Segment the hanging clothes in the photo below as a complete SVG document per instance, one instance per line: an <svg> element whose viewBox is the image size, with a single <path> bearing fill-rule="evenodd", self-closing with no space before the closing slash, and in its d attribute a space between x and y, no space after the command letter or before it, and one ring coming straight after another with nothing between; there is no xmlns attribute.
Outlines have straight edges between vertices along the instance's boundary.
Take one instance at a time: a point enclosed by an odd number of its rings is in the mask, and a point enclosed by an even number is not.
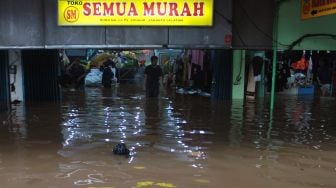
<svg viewBox="0 0 336 188"><path fill-rule="evenodd" d="M252 61L253 71L255 79L255 81L261 81L261 74L263 65L263 61L264 61L262 57L258 56L254 56L256 57L253 57Z"/></svg>
<svg viewBox="0 0 336 188"><path fill-rule="evenodd" d="M307 84L312 84L313 77L313 73L312 70L313 72L313 67L312 56L310 56L308 63L307 74L306 81L307 79Z"/></svg>
<svg viewBox="0 0 336 188"><path fill-rule="evenodd" d="M203 73L203 78L204 84L203 82L203 87L206 92L210 92L211 91L212 83L212 78L213 76L212 71L212 66L211 64L212 60L211 51L208 50L207 52L206 50L203 59L203 69L204 75Z"/></svg>
<svg viewBox="0 0 336 188"><path fill-rule="evenodd" d="M308 65L308 64L305 58L303 57L302 56L301 60L298 61L292 64L291 67L296 70L300 70L303 71L307 69Z"/></svg>
<svg viewBox="0 0 336 188"><path fill-rule="evenodd" d="M182 87L184 82L183 83L184 68L183 70L184 66L184 63L182 57L178 57L175 62L175 66L174 70L175 76L175 85L178 87Z"/></svg>
<svg viewBox="0 0 336 188"><path fill-rule="evenodd" d="M254 70L253 66L250 65L248 70L247 87L246 92L246 96L251 99L254 99L255 98L256 86L256 82L254 76L255 78L254 74Z"/></svg>
<svg viewBox="0 0 336 188"><path fill-rule="evenodd" d="M306 71L308 67L309 63L306 58L306 55L304 51L303 53L300 60L297 61L291 64L291 68L292 68L297 71Z"/></svg>
<svg viewBox="0 0 336 188"><path fill-rule="evenodd" d="M183 84L185 85L187 82L189 78L189 76L188 72L190 68L188 67L190 67L189 62L189 56L187 52L185 54L184 52L183 59Z"/></svg>
<svg viewBox="0 0 336 188"><path fill-rule="evenodd" d="M191 79L191 68L193 64L201 66L200 67L202 71L203 69L203 63L204 65L203 61L204 57L205 54L203 50L190 50L188 54L189 54L191 66L189 68L188 72L189 76L188 79Z"/></svg>

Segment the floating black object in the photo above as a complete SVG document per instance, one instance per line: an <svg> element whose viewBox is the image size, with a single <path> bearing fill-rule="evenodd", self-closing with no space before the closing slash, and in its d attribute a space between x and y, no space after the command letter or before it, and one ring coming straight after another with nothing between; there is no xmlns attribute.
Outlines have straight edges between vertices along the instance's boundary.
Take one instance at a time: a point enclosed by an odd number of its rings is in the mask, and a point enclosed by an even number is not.
<svg viewBox="0 0 336 188"><path fill-rule="evenodd" d="M117 155L129 155L130 152L128 148L127 150L126 144L122 143L120 143L116 145L113 149L113 153Z"/></svg>
<svg viewBox="0 0 336 188"><path fill-rule="evenodd" d="M12 104L16 105L21 103L21 101L19 100L15 100L11 102Z"/></svg>

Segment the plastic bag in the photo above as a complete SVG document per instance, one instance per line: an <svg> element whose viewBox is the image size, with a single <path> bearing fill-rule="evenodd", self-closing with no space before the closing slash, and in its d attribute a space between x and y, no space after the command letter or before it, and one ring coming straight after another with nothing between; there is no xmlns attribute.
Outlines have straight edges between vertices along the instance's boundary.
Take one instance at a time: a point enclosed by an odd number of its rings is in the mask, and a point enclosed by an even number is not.
<svg viewBox="0 0 336 188"><path fill-rule="evenodd" d="M91 68L90 73L87 74L85 78L85 85L88 86L101 86L102 78L102 72L98 69L92 69Z"/></svg>

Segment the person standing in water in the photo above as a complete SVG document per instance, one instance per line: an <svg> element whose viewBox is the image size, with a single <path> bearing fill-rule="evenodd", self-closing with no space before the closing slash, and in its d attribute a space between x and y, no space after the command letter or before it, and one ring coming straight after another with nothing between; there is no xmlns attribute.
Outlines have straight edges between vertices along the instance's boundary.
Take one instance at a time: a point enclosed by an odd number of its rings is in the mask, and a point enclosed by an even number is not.
<svg viewBox="0 0 336 188"><path fill-rule="evenodd" d="M81 63L79 58L76 58L71 64L67 66L66 70L66 74L70 79L71 83L74 84L74 88L77 89L83 89L84 87L84 80L87 72L86 72L85 68Z"/></svg>
<svg viewBox="0 0 336 188"><path fill-rule="evenodd" d="M330 64L326 61L320 61L320 68L318 69L317 80L318 83L320 87L321 91L321 96L329 96L331 95L331 91L332 75L332 69L330 68Z"/></svg>
<svg viewBox="0 0 336 188"><path fill-rule="evenodd" d="M144 73L145 74L144 81L146 82L144 82L146 90L146 96L149 97L158 97L159 93L160 82L162 82L162 79L163 73L161 68L158 64L157 66L158 58L157 56L152 56L151 59L151 65L147 66Z"/></svg>

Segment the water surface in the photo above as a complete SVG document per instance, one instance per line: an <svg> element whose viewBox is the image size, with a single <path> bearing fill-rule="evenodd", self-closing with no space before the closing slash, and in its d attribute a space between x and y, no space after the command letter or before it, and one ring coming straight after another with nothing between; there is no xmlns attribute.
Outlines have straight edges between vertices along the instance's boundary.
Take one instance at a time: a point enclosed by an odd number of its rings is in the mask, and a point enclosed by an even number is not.
<svg viewBox="0 0 336 188"><path fill-rule="evenodd" d="M268 112L268 103L263 100L247 101L244 106L242 101L221 102L198 96L185 96L164 91L158 100L145 98L144 92L131 85L121 85L110 90L95 88L86 88L85 92L65 92L61 103L39 103L13 106L13 111L0 114L0 175L1 187L30 187L34 188L45 187L113 187L117 188L148 187L178 187L185 188L202 187L220 188L224 187L235 188L280 188L287 187L294 188L319 187L332 188L336 187L336 115L335 100L328 98L299 97L278 96L273 116ZM131 157L112 155L112 148L119 142L126 143L131 150Z"/></svg>

